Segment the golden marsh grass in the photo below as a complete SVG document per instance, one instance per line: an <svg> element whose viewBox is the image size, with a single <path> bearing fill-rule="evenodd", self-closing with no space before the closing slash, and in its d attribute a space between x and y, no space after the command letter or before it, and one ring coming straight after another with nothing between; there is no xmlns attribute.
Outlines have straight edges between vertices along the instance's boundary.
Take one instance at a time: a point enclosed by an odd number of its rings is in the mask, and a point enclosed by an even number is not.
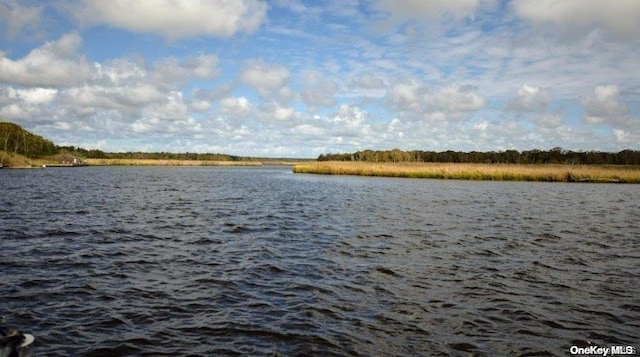
<svg viewBox="0 0 640 357"><path fill-rule="evenodd" d="M258 161L223 161L201 160L182 160L160 159L86 159L86 164L93 166L260 166L263 164Z"/></svg>
<svg viewBox="0 0 640 357"><path fill-rule="evenodd" d="M316 162L297 165L293 166L293 173L375 176L418 178L477 180L516 181L576 182L601 182L640 183L640 166L585 165L558 165L554 164L540 165L492 164L421 163L387 163L353 162L329 162Z"/></svg>

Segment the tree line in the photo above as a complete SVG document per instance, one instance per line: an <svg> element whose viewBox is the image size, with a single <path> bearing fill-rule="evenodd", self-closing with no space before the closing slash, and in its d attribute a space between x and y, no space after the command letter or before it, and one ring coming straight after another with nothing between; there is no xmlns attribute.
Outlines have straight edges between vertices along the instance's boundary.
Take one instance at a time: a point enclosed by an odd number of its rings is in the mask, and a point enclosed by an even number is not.
<svg viewBox="0 0 640 357"><path fill-rule="evenodd" d="M69 157L109 159L145 159L168 160L199 160L222 161L239 161L248 160L248 158L222 154L212 153L180 153L158 152L151 153L145 152L133 152L111 153L96 149L87 150L80 147L70 146L60 146L56 145L51 141L29 132L20 126L16 124L8 122L0 122L0 150L10 154L16 154L24 156L31 159L37 159L59 155L69 156Z"/></svg>
<svg viewBox="0 0 640 357"><path fill-rule="evenodd" d="M75 153L79 156L88 158L109 159L113 159L160 160L195 160L218 161L239 161L248 160L247 158L223 154L213 153L192 153L188 152L184 153L156 152L122 152L112 153L94 149L92 150L88 150L71 146L60 147L67 151Z"/></svg>
<svg viewBox="0 0 640 357"><path fill-rule="evenodd" d="M28 132L18 125L7 122L0 122L0 150L25 156L31 158L35 158L54 155L60 152L59 148L52 142L40 136Z"/></svg>
<svg viewBox="0 0 640 357"><path fill-rule="evenodd" d="M371 150L357 151L353 153L332 153L319 155L317 161L352 161L375 162L426 162L449 163L493 163L516 164L565 164L630 165L640 165L640 151L634 150L625 150L618 152L586 151L571 151L557 147L549 150L536 150L521 151L514 150L481 152L477 151L466 152L449 150L440 152L415 150L409 151L403 151L398 149L386 150Z"/></svg>
<svg viewBox="0 0 640 357"><path fill-rule="evenodd" d="M521 151L513 150L480 152L476 151L466 152L448 150L441 152L416 150L408 151L403 151L399 149L385 150L365 150L352 153L337 153L321 154L316 160L321 161L353 161L376 162L427 162L480 163L539 164L583 164L640 165L640 151L634 150L625 150L618 152L584 151L571 151L557 147L549 150L535 150ZM57 146L53 142L42 137L31 133L16 124L7 122L0 122L0 151L22 155L33 159L62 154L86 158L140 159L175 160L245 161L251 158L213 153L126 152L122 153L110 153L95 149L89 150L72 146Z"/></svg>

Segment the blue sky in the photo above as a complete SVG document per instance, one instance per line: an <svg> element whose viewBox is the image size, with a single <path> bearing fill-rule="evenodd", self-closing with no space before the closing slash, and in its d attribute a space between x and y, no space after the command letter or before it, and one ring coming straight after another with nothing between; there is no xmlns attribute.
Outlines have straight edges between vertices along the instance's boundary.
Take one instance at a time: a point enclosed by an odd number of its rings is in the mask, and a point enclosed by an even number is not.
<svg viewBox="0 0 640 357"><path fill-rule="evenodd" d="M640 147L640 0L338 0L316 1L288 0L153 0L70 0L54 1L0 0L0 120L14 122L58 144L110 151L217 152L237 155L279 157L315 157L322 153L377 149L482 151L548 149L620 151Z"/></svg>

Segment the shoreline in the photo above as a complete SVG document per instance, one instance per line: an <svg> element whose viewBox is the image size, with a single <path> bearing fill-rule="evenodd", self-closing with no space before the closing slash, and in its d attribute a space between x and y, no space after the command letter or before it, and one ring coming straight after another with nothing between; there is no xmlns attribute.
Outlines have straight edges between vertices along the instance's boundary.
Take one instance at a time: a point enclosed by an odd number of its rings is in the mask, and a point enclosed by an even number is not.
<svg viewBox="0 0 640 357"><path fill-rule="evenodd" d="M590 165L538 164L527 165L523 164L476 164L454 163L414 163L410 162L394 163L351 162L335 161L324 161L297 165L292 168L294 173L337 175L350 175L384 177L418 178L471 180L506 181L564 182L605 183L640 183L640 166Z"/></svg>
<svg viewBox="0 0 640 357"><path fill-rule="evenodd" d="M153 159L86 159L84 162L89 166L262 166L262 162L256 161L224 161L202 160Z"/></svg>
<svg viewBox="0 0 640 357"><path fill-rule="evenodd" d="M39 160L29 165L19 165L13 166L3 165L0 169L31 169L54 168L69 168L97 166L145 166L188 167L225 166L230 167L235 166L239 167L274 166L292 166L304 163L309 163L309 160L284 160L274 159L256 160L234 161L212 160L190 160L168 159L100 159L91 158L87 159L83 159L81 163L77 164L72 164L48 161L46 160Z"/></svg>

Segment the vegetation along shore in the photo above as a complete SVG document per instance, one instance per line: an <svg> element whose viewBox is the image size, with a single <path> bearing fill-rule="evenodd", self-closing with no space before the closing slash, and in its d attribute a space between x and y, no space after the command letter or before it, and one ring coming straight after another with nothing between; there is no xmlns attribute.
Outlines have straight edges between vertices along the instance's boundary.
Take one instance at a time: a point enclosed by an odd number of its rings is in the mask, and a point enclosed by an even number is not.
<svg viewBox="0 0 640 357"><path fill-rule="evenodd" d="M556 148L546 151L537 150L523 151L510 150L497 152L463 152L404 151L397 149L380 151L366 150L352 153L320 155L316 161L300 159L253 158L211 153L178 153L158 152L154 153L138 152L110 153L95 149L89 150L71 146L59 146L12 123L0 122L0 167L14 168L37 167L114 166L247 166L270 165L292 165L295 173L333 174L448 179L574 182L603 182L640 183L640 151L628 150L612 153L594 151L582 152L569 151Z"/></svg>
<svg viewBox="0 0 640 357"><path fill-rule="evenodd" d="M0 167L17 168L66 167L92 165L115 166L113 165L164 166L252 166L263 164L261 159L211 153L175 153L161 152L157 153L137 152L110 153L95 149L89 150L71 146L58 146L51 141L32 133L13 123L5 122L0 122ZM285 159L269 159L269 162L277 163Z"/></svg>
<svg viewBox="0 0 640 357"><path fill-rule="evenodd" d="M102 159L93 158L89 158L84 161L91 166L259 166L263 163L259 161L240 161L206 160L197 160L187 159L183 160L175 159L110 159L106 158Z"/></svg>
<svg viewBox="0 0 640 357"><path fill-rule="evenodd" d="M296 173L346 175L376 176L393 177L446 179L477 180L512 181L576 182L583 182L640 183L640 166L600 165L537 164L485 164L463 163L422 163L410 162L388 163L358 162L330 161L317 162L295 165L292 170Z"/></svg>

